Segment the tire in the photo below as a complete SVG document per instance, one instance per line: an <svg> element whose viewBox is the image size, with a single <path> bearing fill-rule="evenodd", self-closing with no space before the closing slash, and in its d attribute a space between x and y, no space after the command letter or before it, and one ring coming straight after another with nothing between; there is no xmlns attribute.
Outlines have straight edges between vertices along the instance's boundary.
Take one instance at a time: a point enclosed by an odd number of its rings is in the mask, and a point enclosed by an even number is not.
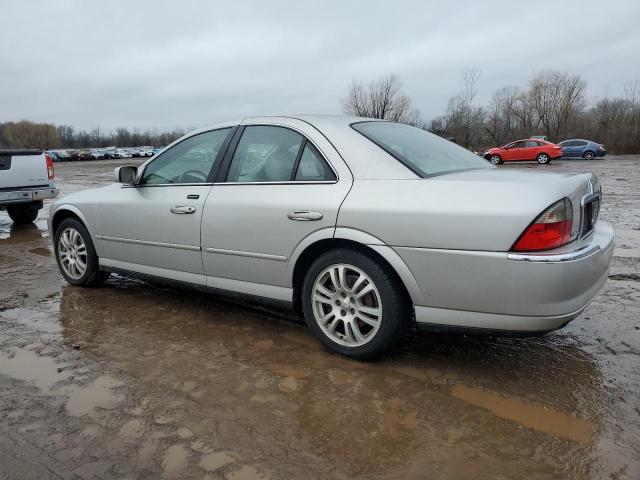
<svg viewBox="0 0 640 480"><path fill-rule="evenodd" d="M493 164L495 165L502 164L503 162L500 156L498 155L492 155L489 157L489 161Z"/></svg>
<svg viewBox="0 0 640 480"><path fill-rule="evenodd" d="M33 203L12 205L7 206L7 212L9 216L15 224L25 224L33 222L37 217L39 211L42 207L42 203L38 202Z"/></svg>
<svg viewBox="0 0 640 480"><path fill-rule="evenodd" d="M404 337L410 324L411 314L410 301L394 271L371 255L351 248L342 248L326 252L316 259L307 272L302 287L302 305L305 318L310 329L322 344L329 350L340 355L361 360L372 359L391 349ZM345 272L343 278L347 288L340 288L340 268Z"/></svg>
<svg viewBox="0 0 640 480"><path fill-rule="evenodd" d="M82 222L75 218L66 218L60 224L55 232L54 243L55 256L60 272L68 283L78 286L95 287L100 285L109 278L110 273L99 270L98 258L90 236Z"/></svg>
<svg viewBox="0 0 640 480"><path fill-rule="evenodd" d="M549 164L551 160L548 154L542 153L540 153L536 158L537 162L540 164Z"/></svg>
<svg viewBox="0 0 640 480"><path fill-rule="evenodd" d="M588 160L592 160L595 156L594 152L590 151L585 151L583 154L583 159Z"/></svg>

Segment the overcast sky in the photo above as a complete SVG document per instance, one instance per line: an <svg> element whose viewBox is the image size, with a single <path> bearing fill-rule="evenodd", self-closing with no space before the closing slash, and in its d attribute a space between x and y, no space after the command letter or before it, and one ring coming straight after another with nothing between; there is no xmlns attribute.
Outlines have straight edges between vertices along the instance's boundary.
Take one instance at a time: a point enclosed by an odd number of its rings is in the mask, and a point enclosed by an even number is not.
<svg viewBox="0 0 640 480"><path fill-rule="evenodd" d="M119 126L149 128L196 127L253 114L341 113L340 102L353 78L367 82L387 73L397 72L414 105L427 120L441 114L448 99L462 89L462 73L467 65L480 67L479 101L486 101L494 89L509 84L525 87L533 71L548 68L565 70L582 75L588 83L588 98L621 93L625 83L640 80L640 0L530 1L336 1L129 1L1 0L0 15L0 121L27 119L86 128L97 126L109 129Z"/></svg>

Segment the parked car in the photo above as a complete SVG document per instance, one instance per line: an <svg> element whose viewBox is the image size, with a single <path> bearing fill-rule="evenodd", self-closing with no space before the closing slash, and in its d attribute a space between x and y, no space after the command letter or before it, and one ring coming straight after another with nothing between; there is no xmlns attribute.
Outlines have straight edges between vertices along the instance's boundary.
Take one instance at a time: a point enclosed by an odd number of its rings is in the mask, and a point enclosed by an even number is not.
<svg viewBox="0 0 640 480"><path fill-rule="evenodd" d="M102 159L106 158L104 151L103 151L99 149L92 149L90 153L91 153L92 160L93 159Z"/></svg>
<svg viewBox="0 0 640 480"><path fill-rule="evenodd" d="M118 149L117 154L118 152L119 156L118 158L132 158L132 154L127 150L123 149Z"/></svg>
<svg viewBox="0 0 640 480"><path fill-rule="evenodd" d="M45 150L45 154L49 155L53 162L59 162L60 160L55 152L51 150L47 150L46 152Z"/></svg>
<svg viewBox="0 0 640 480"><path fill-rule="evenodd" d="M548 164L552 160L557 159L562 157L562 147L547 141L536 139L525 139L509 143L501 147L493 148L484 153L484 157L492 163L496 165L504 162L515 161L536 161L541 164Z"/></svg>
<svg viewBox="0 0 640 480"><path fill-rule="evenodd" d="M93 156L92 152L88 150L82 150L84 151L79 151L77 154L78 160L83 160L83 161L96 159Z"/></svg>
<svg viewBox="0 0 640 480"><path fill-rule="evenodd" d="M39 211L43 206L43 200L53 198L58 195L58 189L54 184L54 169L52 156L39 150L0 150L0 210L6 209L9 216L14 223L19 224L30 223L36 219Z"/></svg>
<svg viewBox="0 0 640 480"><path fill-rule="evenodd" d="M56 150L55 153L58 158L58 161L70 161L71 159L71 155L65 150Z"/></svg>
<svg viewBox="0 0 640 480"><path fill-rule="evenodd" d="M105 150L105 158L114 159L121 158L120 152L117 150L115 149Z"/></svg>
<svg viewBox="0 0 640 480"><path fill-rule="evenodd" d="M580 157L589 160L598 157L604 157L606 154L605 146L593 141L582 139L572 139L560 142L559 144L562 148L563 153L563 157Z"/></svg>
<svg viewBox="0 0 640 480"><path fill-rule="evenodd" d="M357 358L371 358L392 347L415 321L419 328L486 329L501 333L538 334L558 329L580 314L606 281L614 243L613 226L598 219L601 191L595 175L542 172L497 168L463 148L424 130L397 123L343 116L306 116L298 117L261 117L220 124L186 135L140 166L116 167L113 185L72 193L52 203L48 226L62 276L72 285L97 286L113 272L154 277L229 293L250 295L283 302L300 311L319 340L333 352Z"/></svg>

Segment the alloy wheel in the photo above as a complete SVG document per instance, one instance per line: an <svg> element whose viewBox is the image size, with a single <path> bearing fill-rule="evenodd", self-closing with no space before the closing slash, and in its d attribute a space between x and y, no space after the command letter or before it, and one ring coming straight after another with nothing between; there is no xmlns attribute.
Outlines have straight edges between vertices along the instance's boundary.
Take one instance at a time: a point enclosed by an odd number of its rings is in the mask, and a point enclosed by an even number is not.
<svg viewBox="0 0 640 480"><path fill-rule="evenodd" d="M66 275L75 280L79 280L85 273L87 266L87 249L84 241L80 233L75 228L66 227L60 235L58 241L58 256L60 264Z"/></svg>
<svg viewBox="0 0 640 480"><path fill-rule="evenodd" d="M540 154L538 157L538 161L540 164L544 164L548 162L549 161L549 157L545 154Z"/></svg>
<svg viewBox="0 0 640 480"><path fill-rule="evenodd" d="M494 155L490 157L490 162L495 165L499 164L501 160L499 156L498 155Z"/></svg>
<svg viewBox="0 0 640 480"><path fill-rule="evenodd" d="M333 341L341 345L349 347L358 347L364 345L374 338L380 327L382 320L382 305L380 293L371 278L362 270L352 265L341 263L324 268L316 278L311 292L313 317L324 333Z"/></svg>

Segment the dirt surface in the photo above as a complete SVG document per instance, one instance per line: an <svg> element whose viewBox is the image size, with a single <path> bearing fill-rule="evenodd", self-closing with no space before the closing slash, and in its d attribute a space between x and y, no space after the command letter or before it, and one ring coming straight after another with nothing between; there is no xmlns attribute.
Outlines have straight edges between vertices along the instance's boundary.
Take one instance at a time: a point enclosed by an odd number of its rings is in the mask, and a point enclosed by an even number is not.
<svg viewBox="0 0 640 480"><path fill-rule="evenodd" d="M5 212L0 212L0 478L71 478L292 479L587 478L640 479L640 157L608 157L604 160L555 162L550 166L510 165L499 168L528 168L555 171L594 171L602 182L605 196L602 216L616 224L617 244L610 279L587 310L560 332L540 339L506 339L446 334L413 334L398 352L372 364L350 361L328 354L288 312L255 308L194 292L172 289L114 276L101 289L68 287L57 271L46 229L46 205L35 224L14 228ZM108 183L117 160L55 164L62 194Z"/></svg>

